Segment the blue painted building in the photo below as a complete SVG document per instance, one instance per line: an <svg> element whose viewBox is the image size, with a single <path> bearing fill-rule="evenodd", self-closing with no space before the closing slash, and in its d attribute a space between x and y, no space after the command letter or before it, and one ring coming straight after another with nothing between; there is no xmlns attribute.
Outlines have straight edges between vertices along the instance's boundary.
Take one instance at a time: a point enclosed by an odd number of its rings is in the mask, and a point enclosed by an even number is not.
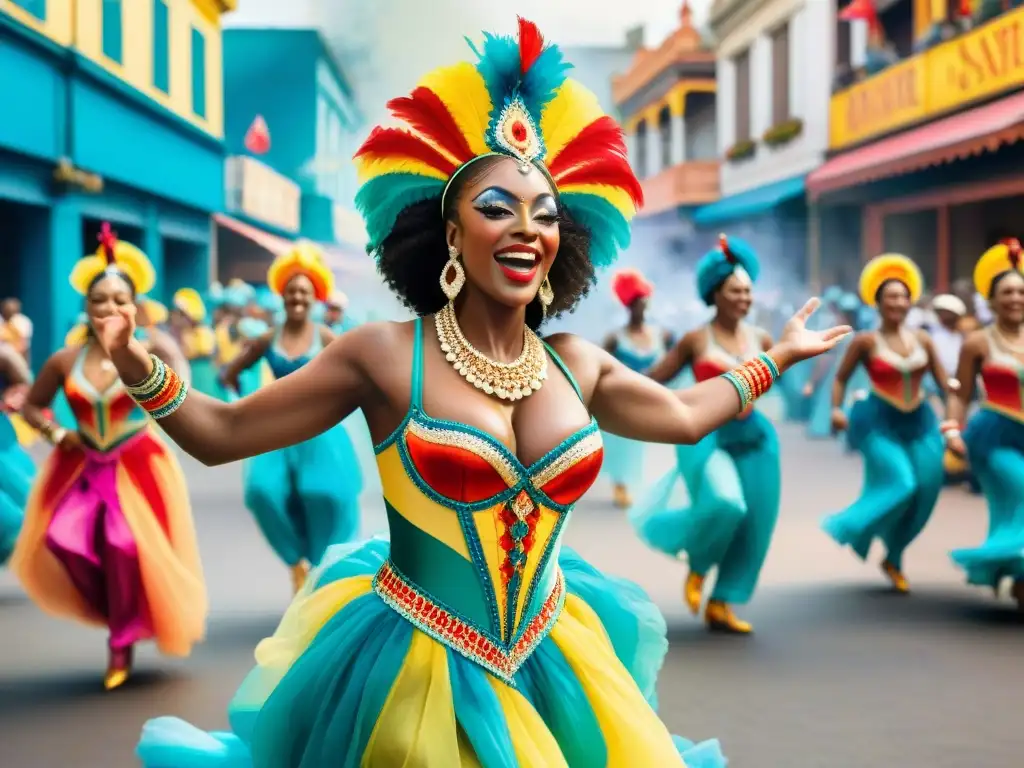
<svg viewBox="0 0 1024 768"><path fill-rule="evenodd" d="M351 209L357 184L352 157L364 135L364 119L357 105L352 88L317 29L265 29L233 28L224 31L225 139L229 154L228 209L231 218L217 218L224 236L218 235L221 280L235 277L261 283L276 243L267 234L281 241L301 237L321 243L341 259L359 258L366 239L360 218ZM270 139L269 150L256 158L247 150L244 139L258 116L265 121Z"/></svg>
<svg viewBox="0 0 1024 768"><path fill-rule="evenodd" d="M210 273L211 213L222 209L224 163L220 16L233 8L235 0L0 0L0 100L5 110L0 125L0 232L5 233L0 259L0 295L19 296L34 323L33 362L37 367L61 342L82 305L68 284L69 270L84 253L94 250L100 222L108 219L121 237L140 246L156 265L160 281L153 296L166 301L179 286L205 286Z"/></svg>

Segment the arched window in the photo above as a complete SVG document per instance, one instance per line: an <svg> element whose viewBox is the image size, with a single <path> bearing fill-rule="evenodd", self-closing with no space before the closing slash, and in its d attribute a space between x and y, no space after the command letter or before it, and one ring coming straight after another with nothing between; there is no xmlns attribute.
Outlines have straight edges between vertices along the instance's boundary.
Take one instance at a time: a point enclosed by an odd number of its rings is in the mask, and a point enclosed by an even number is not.
<svg viewBox="0 0 1024 768"><path fill-rule="evenodd" d="M635 131L635 150L634 171L639 178L644 178L647 174L647 121L642 119L637 123Z"/></svg>
<svg viewBox="0 0 1024 768"><path fill-rule="evenodd" d="M672 142L673 144L671 113L669 107L666 106L660 111L658 121L661 169L669 168L673 163Z"/></svg>

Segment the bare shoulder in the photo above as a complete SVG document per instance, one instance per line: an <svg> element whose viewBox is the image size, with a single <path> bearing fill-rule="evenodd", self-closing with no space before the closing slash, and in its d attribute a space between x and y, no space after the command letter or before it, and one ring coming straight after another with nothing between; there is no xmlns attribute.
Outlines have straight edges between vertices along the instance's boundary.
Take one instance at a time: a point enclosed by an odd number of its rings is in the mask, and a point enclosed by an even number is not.
<svg viewBox="0 0 1024 768"><path fill-rule="evenodd" d="M568 333L557 333L543 339L558 356L573 375L582 390L587 393L593 390L601 373L603 361L612 359L607 352L590 342L574 334Z"/></svg>
<svg viewBox="0 0 1024 768"><path fill-rule="evenodd" d="M369 371L375 370L393 365L396 360L408 360L411 354L416 326L416 321L382 321L363 324L336 337L325 351L339 360L346 360L357 364Z"/></svg>
<svg viewBox="0 0 1024 768"><path fill-rule="evenodd" d="M981 356L987 353L988 349L988 336L984 329L977 329L966 334L962 349L974 355Z"/></svg>
<svg viewBox="0 0 1024 768"><path fill-rule="evenodd" d="M65 347L51 355L44 364L44 368L59 374L66 376L70 373L75 361L83 349L83 345L73 345Z"/></svg>

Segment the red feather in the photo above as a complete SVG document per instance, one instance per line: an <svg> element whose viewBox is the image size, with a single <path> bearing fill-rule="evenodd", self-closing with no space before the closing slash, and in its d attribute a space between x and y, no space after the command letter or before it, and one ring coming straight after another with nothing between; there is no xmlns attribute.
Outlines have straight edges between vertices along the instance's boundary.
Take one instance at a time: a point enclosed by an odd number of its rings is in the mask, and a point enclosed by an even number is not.
<svg viewBox="0 0 1024 768"><path fill-rule="evenodd" d="M719 235L719 247L729 264L736 264L737 260L735 256L732 252L728 244L728 239L724 233Z"/></svg>
<svg viewBox="0 0 1024 768"><path fill-rule="evenodd" d="M621 303L626 307L630 307L637 299L650 297L653 292L653 285L636 269L624 269L614 274L612 278L612 289Z"/></svg>
<svg viewBox="0 0 1024 768"><path fill-rule="evenodd" d="M588 125L563 148L548 166L550 174L555 177L570 170L577 165L584 164L596 157L610 153L627 155L621 128L610 116L602 116Z"/></svg>
<svg viewBox="0 0 1024 768"><path fill-rule="evenodd" d="M395 117L403 121L453 156L461 164L473 158L474 154L447 107L435 93L426 87L419 86L409 96L393 99L386 104Z"/></svg>
<svg viewBox="0 0 1024 768"><path fill-rule="evenodd" d="M576 167L554 179L558 186L573 184L585 184L608 185L620 187L627 192L638 210L643 205L643 191L640 183L633 172L624 154L608 153Z"/></svg>
<svg viewBox="0 0 1024 768"><path fill-rule="evenodd" d="M542 53L544 48L544 39L536 24L518 16L520 57L521 61L521 72L525 75Z"/></svg>
<svg viewBox="0 0 1024 768"><path fill-rule="evenodd" d="M117 241L116 233L112 229L109 222L103 222L97 238L101 245L107 265L113 265L116 263L115 256L115 252Z"/></svg>
<svg viewBox="0 0 1024 768"><path fill-rule="evenodd" d="M376 127L354 156L358 157L369 154L387 157L403 157L418 160L450 177L458 166L421 139L406 131L395 128L384 128Z"/></svg>
<svg viewBox="0 0 1024 768"><path fill-rule="evenodd" d="M1008 257L1012 267L1019 270L1022 256L1022 247L1020 241L1016 238L1007 238L1000 242L1008 247Z"/></svg>

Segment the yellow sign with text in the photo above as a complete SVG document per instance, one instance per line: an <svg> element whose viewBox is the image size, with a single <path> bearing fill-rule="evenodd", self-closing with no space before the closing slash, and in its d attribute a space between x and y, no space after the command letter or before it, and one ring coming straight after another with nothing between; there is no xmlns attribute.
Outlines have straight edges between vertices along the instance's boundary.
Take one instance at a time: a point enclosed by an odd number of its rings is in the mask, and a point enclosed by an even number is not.
<svg viewBox="0 0 1024 768"><path fill-rule="evenodd" d="M840 149L928 118L956 110L960 106L1024 85L1024 8L1019 8L971 32L898 64L833 96L830 105L830 149Z"/></svg>

